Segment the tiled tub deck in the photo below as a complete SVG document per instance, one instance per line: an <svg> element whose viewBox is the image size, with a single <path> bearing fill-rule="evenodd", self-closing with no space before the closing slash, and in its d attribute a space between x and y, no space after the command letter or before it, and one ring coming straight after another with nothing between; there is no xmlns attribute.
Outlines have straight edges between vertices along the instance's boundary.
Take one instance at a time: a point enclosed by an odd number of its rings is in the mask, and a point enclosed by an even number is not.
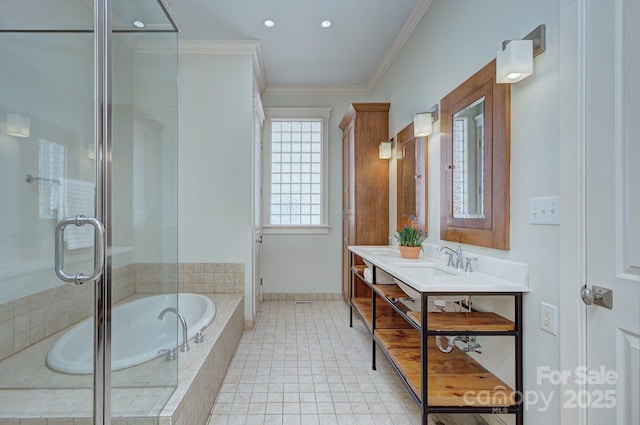
<svg viewBox="0 0 640 425"><path fill-rule="evenodd" d="M112 373L112 408L114 425L198 425L205 424L242 332L244 316L242 294L209 294L216 305L217 312L214 320L205 332L205 341L199 344L190 343L191 349L188 353L179 353L177 363L179 370L177 388L174 388L176 362L167 362L163 356L138 366ZM90 376L64 374L50 370L45 363L46 354L64 330L0 362L0 384L5 388L0 390L0 425L92 425L92 381ZM14 389L36 386L39 389Z"/></svg>

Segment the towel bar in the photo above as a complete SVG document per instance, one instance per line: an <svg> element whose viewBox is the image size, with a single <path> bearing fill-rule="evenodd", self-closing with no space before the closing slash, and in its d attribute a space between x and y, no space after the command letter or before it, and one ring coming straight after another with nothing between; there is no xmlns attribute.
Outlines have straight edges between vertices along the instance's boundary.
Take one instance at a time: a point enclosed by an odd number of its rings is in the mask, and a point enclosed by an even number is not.
<svg viewBox="0 0 640 425"><path fill-rule="evenodd" d="M60 180L37 176L34 176L30 174L26 174L25 177L25 181L29 184L33 182L34 180L37 181L41 181L55 183L60 184Z"/></svg>

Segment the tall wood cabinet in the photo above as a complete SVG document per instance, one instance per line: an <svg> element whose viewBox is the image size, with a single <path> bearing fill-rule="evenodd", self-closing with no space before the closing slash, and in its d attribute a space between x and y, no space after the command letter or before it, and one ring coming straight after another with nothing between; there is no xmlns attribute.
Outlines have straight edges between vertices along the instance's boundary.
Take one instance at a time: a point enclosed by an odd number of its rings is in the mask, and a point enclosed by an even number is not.
<svg viewBox="0 0 640 425"><path fill-rule="evenodd" d="M390 103L352 103L339 125L343 132L343 212L342 287L343 295L348 302L349 298L350 258L348 245L387 245L389 234L389 160L379 158L379 143L389 139L388 111L390 107Z"/></svg>

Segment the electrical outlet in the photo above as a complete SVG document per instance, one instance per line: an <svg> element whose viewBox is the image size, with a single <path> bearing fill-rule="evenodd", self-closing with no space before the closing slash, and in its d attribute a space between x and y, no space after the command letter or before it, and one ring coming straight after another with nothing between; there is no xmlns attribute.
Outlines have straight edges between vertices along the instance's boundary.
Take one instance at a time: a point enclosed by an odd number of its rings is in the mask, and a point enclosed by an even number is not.
<svg viewBox="0 0 640 425"><path fill-rule="evenodd" d="M543 224L560 225L560 204L559 197L546 197L530 198L529 220L530 224Z"/></svg>
<svg viewBox="0 0 640 425"><path fill-rule="evenodd" d="M540 302L540 325L541 329L554 335L558 335L557 316L557 307L543 302Z"/></svg>

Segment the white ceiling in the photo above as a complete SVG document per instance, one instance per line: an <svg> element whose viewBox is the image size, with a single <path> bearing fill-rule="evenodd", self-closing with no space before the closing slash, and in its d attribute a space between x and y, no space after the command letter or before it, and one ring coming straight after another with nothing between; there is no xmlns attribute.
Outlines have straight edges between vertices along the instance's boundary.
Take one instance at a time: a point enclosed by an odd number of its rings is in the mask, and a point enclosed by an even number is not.
<svg viewBox="0 0 640 425"><path fill-rule="evenodd" d="M371 90L378 81L425 12L432 0L165 0L173 16L181 29L180 41L201 40L219 41L254 40L259 42L267 88L308 88L359 89ZM277 24L272 28L266 28L261 22L266 18L272 18ZM328 29L321 28L320 22L329 19L334 24Z"/></svg>

